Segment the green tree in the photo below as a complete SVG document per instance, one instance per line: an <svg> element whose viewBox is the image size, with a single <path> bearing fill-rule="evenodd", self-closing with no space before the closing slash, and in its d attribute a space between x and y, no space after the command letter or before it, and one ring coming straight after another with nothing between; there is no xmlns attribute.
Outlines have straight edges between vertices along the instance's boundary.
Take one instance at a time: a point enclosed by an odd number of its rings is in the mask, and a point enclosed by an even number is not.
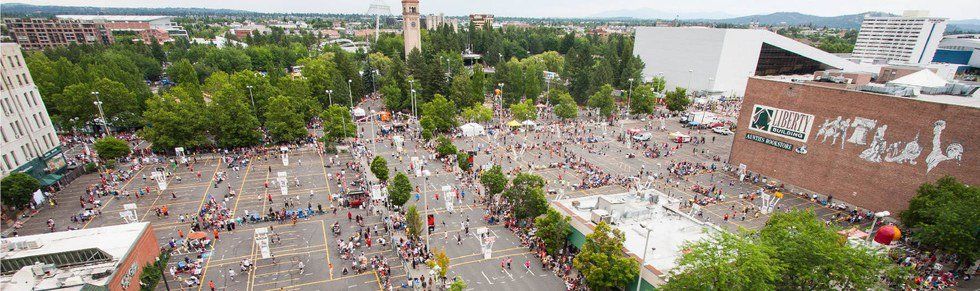
<svg viewBox="0 0 980 291"><path fill-rule="evenodd" d="M169 150L175 147L196 148L207 144L208 140L205 134L207 128L205 107L200 100L200 96L194 96L193 90L186 89L182 86L177 86L164 95L147 100L147 110L142 114L147 124L140 132L140 136L151 142L155 150Z"/></svg>
<svg viewBox="0 0 980 291"><path fill-rule="evenodd" d="M456 104L448 100L440 94L436 94L432 101L426 103L421 105L421 115L423 119L427 119L432 122L434 133L445 133L450 131L457 126L456 116L458 115Z"/></svg>
<svg viewBox="0 0 980 291"><path fill-rule="evenodd" d="M380 90L382 96L385 103L386 108L394 112L398 112L407 107L411 107L405 105L405 99L400 89L397 85L398 84L393 82L384 84Z"/></svg>
<svg viewBox="0 0 980 291"><path fill-rule="evenodd" d="M57 109L62 120L68 121L72 127L80 127L100 117L97 106L92 105L97 99L93 92L99 92L98 100L102 102L103 111L110 126L131 127L142 125L140 118L141 107L135 94L127 88L125 84L105 78L97 78L88 83L80 83L71 85L65 88L63 92L52 97L52 103Z"/></svg>
<svg viewBox="0 0 980 291"><path fill-rule="evenodd" d="M448 270L450 266L450 258L446 254L444 250L437 249L433 251L432 261L430 259L429 267L434 269L437 265L439 268L439 277L445 277Z"/></svg>
<svg viewBox="0 0 980 291"><path fill-rule="evenodd" d="M674 112L679 111L683 111L690 103L690 101L686 95L686 89L678 87L672 91L667 93L665 99L667 109Z"/></svg>
<svg viewBox="0 0 980 291"><path fill-rule="evenodd" d="M533 102L529 99L521 102L512 103L509 109L515 120L523 121L528 120L535 120L537 117L537 109Z"/></svg>
<svg viewBox="0 0 980 291"><path fill-rule="evenodd" d="M416 205L411 205L408 209L405 216L407 227L406 229L408 238L415 240L419 239L421 234L422 234L423 222L419 212L418 211Z"/></svg>
<svg viewBox="0 0 980 291"><path fill-rule="evenodd" d="M486 188L486 192L490 198L504 191L507 185L508 181L505 175L504 175L500 166L494 165L491 169L484 172L480 175L480 181L482 185Z"/></svg>
<svg viewBox="0 0 980 291"><path fill-rule="evenodd" d="M470 122L485 123L491 121L493 116L493 110L481 104L476 104L471 107L464 109L462 113L462 118L467 121Z"/></svg>
<svg viewBox="0 0 980 291"><path fill-rule="evenodd" d="M439 136L437 139L437 144L436 150L440 157L447 157L456 154L458 151L457 147L453 144L451 140L445 136Z"/></svg>
<svg viewBox="0 0 980 291"><path fill-rule="evenodd" d="M398 172L394 177L392 181L388 186L388 190L389 200L392 204L398 206L402 206L409 200L412 189L411 183L408 177L404 173Z"/></svg>
<svg viewBox="0 0 980 291"><path fill-rule="evenodd" d="M293 103L288 96L276 96L271 99L269 103L269 110L265 112L266 122L266 127L272 140L276 142L291 142L308 135L305 122L302 118L302 115L293 107Z"/></svg>
<svg viewBox="0 0 980 291"><path fill-rule="evenodd" d="M641 85L634 88L630 102L630 114L652 114L654 111L656 103L656 98L651 86L647 85Z"/></svg>
<svg viewBox="0 0 980 291"><path fill-rule="evenodd" d="M665 89L666 83L666 82L665 78L661 76L656 76L658 77L653 77L651 83L650 82L651 89L655 92L659 93L663 93Z"/></svg>
<svg viewBox="0 0 980 291"><path fill-rule="evenodd" d="M2 190L3 195L1 196L3 204L12 207L21 208L29 203L31 200L33 193L38 190L41 186L39 181L33 177L25 173L15 172L3 178L0 182L0 190Z"/></svg>
<svg viewBox="0 0 980 291"><path fill-rule="evenodd" d="M900 214L902 223L914 230L911 236L922 243L939 248L958 255L965 262L972 262L980 257L980 225L980 195L980 188L962 183L949 176L938 179L935 183L925 183L918 188L916 196L912 198L908 208Z"/></svg>
<svg viewBox="0 0 980 291"><path fill-rule="evenodd" d="M127 156L131 153L130 147L126 141L110 136L108 136L97 140L93 145L94 148L99 157L105 161L113 161L119 158Z"/></svg>
<svg viewBox="0 0 980 291"><path fill-rule="evenodd" d="M639 263L625 254L622 250L625 237L623 232L610 226L604 222L600 222L594 229L593 233L587 235L581 251L573 260L573 266L584 276L586 284L593 290L609 290L626 286L630 281L635 279L639 273Z"/></svg>
<svg viewBox="0 0 980 291"><path fill-rule="evenodd" d="M605 84L594 94L590 97L588 102L590 107L595 108L599 110L600 115L607 118L611 117L614 111L615 107L615 102L612 96L613 89L611 85Z"/></svg>
<svg viewBox="0 0 980 291"><path fill-rule="evenodd" d="M449 99L451 100L460 107L468 107L474 105L470 103L475 100L471 97L472 87L470 83L470 78L469 73L465 70L461 70L454 75L451 81Z"/></svg>
<svg viewBox="0 0 980 291"><path fill-rule="evenodd" d="M347 107L336 105L332 105L321 114L321 118L323 126L324 136L326 140L336 142L349 137L356 137L356 125L353 123L352 116Z"/></svg>
<svg viewBox="0 0 980 291"><path fill-rule="evenodd" d="M534 235L542 240L548 253L553 255L557 255L558 250L562 248L567 240L567 238L571 233L570 218L563 215L553 208L549 207L544 215L535 218L534 224L537 229Z"/></svg>
<svg viewBox="0 0 980 291"><path fill-rule="evenodd" d="M784 269L781 262L774 257L774 251L773 247L754 242L751 236L744 237L733 234L723 232L712 235L710 239L689 243L682 248L690 251L683 254L671 275L668 283L660 288L667 290L775 290L777 280Z"/></svg>
<svg viewBox="0 0 980 291"><path fill-rule="evenodd" d="M387 181L389 176L389 170L387 165L387 161L381 156L375 156L370 165L370 169L373 174L381 181Z"/></svg>
<svg viewBox="0 0 980 291"><path fill-rule="evenodd" d="M468 172L471 169L472 165L469 160L470 156L467 152L460 150L456 155L457 162L459 167L462 171Z"/></svg>
<svg viewBox="0 0 980 291"><path fill-rule="evenodd" d="M229 148L250 146L258 144L261 140L262 136L259 130L259 121L249 104L246 95L242 95L240 91L231 84L226 73L218 72L210 76L205 82L204 89L211 97L211 102L207 105L210 118L210 130L218 147Z"/></svg>
<svg viewBox="0 0 980 291"><path fill-rule="evenodd" d="M477 64L472 67L472 74L469 82L470 88L466 99L468 99L463 103L473 106L484 103L485 97L485 88L487 80L481 64Z"/></svg>
<svg viewBox="0 0 980 291"><path fill-rule="evenodd" d="M899 266L892 264L886 256L864 246L853 246L841 243L841 238L836 229L828 226L811 211L795 210L786 213L780 212L774 213L766 224L757 234L759 242L774 248L774 256L786 268L780 274L776 289L785 290L789 289L798 290L808 289L823 290L840 288L851 290L867 290L879 285L879 276L887 274L893 277L903 272Z"/></svg>
<svg viewBox="0 0 980 291"><path fill-rule="evenodd" d="M199 78L197 73L194 67L189 60L185 59L181 59L168 67L166 71L167 75L169 76L171 81L177 84L198 84Z"/></svg>
<svg viewBox="0 0 980 291"><path fill-rule="evenodd" d="M563 95L560 95L558 104L554 108L554 112L556 116L562 119L575 119L578 115L578 105L574 101L571 96L567 93L563 93Z"/></svg>
<svg viewBox="0 0 980 291"><path fill-rule="evenodd" d="M548 205L543 188L545 181L539 176L528 173L519 173L513 180L511 186L503 193L504 197L513 207L513 211L517 219L529 219L534 218L546 212Z"/></svg>
<svg viewBox="0 0 980 291"><path fill-rule="evenodd" d="M467 285L463 279L457 276L452 283L449 288L450 291L461 291L466 290L467 286Z"/></svg>

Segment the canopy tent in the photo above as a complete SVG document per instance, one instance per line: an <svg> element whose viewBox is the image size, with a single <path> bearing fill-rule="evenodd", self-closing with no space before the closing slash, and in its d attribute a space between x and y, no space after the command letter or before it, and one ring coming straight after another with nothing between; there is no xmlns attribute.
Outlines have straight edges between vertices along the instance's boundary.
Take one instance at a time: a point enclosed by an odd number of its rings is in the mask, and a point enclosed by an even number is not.
<svg viewBox="0 0 980 291"><path fill-rule="evenodd" d="M521 123L520 123L515 120L512 120L508 122L507 121L506 125L512 127L517 127L521 126Z"/></svg>
<svg viewBox="0 0 980 291"><path fill-rule="evenodd" d="M468 123L460 126L463 136L468 137L482 135L486 134L485 129L482 125L475 123Z"/></svg>
<svg viewBox="0 0 980 291"><path fill-rule="evenodd" d="M924 69L919 71L896 79L888 82L885 84L892 85L901 85L919 87L944 87L948 82L933 72L927 69Z"/></svg>
<svg viewBox="0 0 980 291"><path fill-rule="evenodd" d="M361 117L366 116L366 111L363 109L358 107L353 109L353 115L357 117Z"/></svg>
<svg viewBox="0 0 980 291"><path fill-rule="evenodd" d="M532 127L537 125L536 123L530 120L526 120L521 123L521 124L527 126L532 126Z"/></svg>
<svg viewBox="0 0 980 291"><path fill-rule="evenodd" d="M674 141L680 143L688 142L692 139L691 138L690 136L677 131L677 132L670 133L668 136L671 141Z"/></svg>

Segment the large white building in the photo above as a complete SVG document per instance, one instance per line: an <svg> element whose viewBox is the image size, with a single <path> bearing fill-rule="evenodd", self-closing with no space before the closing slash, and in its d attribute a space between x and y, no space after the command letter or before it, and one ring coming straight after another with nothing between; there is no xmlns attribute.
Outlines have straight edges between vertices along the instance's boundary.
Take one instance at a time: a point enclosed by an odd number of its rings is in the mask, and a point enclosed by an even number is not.
<svg viewBox="0 0 980 291"><path fill-rule="evenodd" d="M39 174L44 172L46 168L54 170L64 167L64 160L61 156L60 149L60 143L43 101L26 64L19 45L14 43L1 43L0 48L0 76L2 80L0 87L0 105L2 105L3 117L0 123L0 132L2 139L0 146L0 170L3 178L13 171L28 172L40 179Z"/></svg>
<svg viewBox="0 0 980 291"><path fill-rule="evenodd" d="M927 11L907 11L901 16L864 17L853 52L853 58L894 61L924 64L931 62L945 31L947 24L947 18L929 17Z"/></svg>
<svg viewBox="0 0 980 291"><path fill-rule="evenodd" d="M769 31L754 29L725 29L702 27L637 27L634 51L646 65L642 73L647 79L663 75L667 83L667 88L681 87L701 91L715 92L720 94L741 96L744 92L749 76L757 76L794 74L810 74L816 71L831 69L838 69L846 71L862 71L860 66L837 56Z"/></svg>
<svg viewBox="0 0 980 291"><path fill-rule="evenodd" d="M173 16L149 15L57 15L56 18L63 19L67 19L96 22L97 23L109 23L111 29L120 30L133 29L128 25L138 23L143 23L147 24L149 28L155 29L167 32L170 37L182 37L187 38L188 34L185 29L172 20Z"/></svg>

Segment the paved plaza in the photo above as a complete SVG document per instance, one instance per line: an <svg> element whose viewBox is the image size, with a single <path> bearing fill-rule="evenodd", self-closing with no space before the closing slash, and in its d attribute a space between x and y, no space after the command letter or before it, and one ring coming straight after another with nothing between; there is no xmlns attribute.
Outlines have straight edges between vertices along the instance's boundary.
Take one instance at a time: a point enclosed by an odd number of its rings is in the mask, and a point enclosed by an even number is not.
<svg viewBox="0 0 980 291"><path fill-rule="evenodd" d="M324 214L302 218L294 223L261 222L241 224L233 231L221 232L212 249L202 254L203 274L200 286L186 287L186 275L168 276L170 287L202 291L210 280L220 290L384 290L381 278L373 271L343 273L343 268L351 268L351 262L341 258L336 242L364 230L372 232L372 236L390 238L384 235L381 216L364 209L348 209L336 203L345 191L335 177L345 169L348 162L366 164L347 153L323 155L314 147L305 146L290 150L288 167L275 153L254 158L245 166L231 166L218 154L192 156L190 165L174 168L167 191L158 191L149 173L159 167L169 167L169 163L146 165L121 186L123 193L146 187L153 192L140 198L124 196L117 198L103 197L101 215L83 223L72 223L68 218L81 210L72 201L99 178L95 173L81 177L59 194L60 207L42 210L19 230L20 235L47 232L45 221L51 218L59 229L69 226L87 228L125 223L119 214L127 203L135 203L140 221L150 222L162 246L191 232L190 221L211 199L227 208L233 216L259 214L287 209L323 209ZM449 278L459 277L466 281L470 290L490 290L503 286L515 290L559 290L564 288L562 280L541 266L541 262L522 245L518 237L500 224L489 225L484 221L485 208L477 202L478 185L462 185L458 180L459 171L432 160L425 166L432 175L417 177L409 170L412 156L431 157L431 153L413 138L407 138L401 152L396 151L390 135L371 140L383 125L362 120L358 126L364 147L387 159L392 173L405 172L422 194L410 197L409 205L416 205L426 214L434 214L436 221L435 231L424 235L430 249L444 250L450 258ZM727 159L733 137L683 128L674 117L665 121L666 130L651 130L655 135L646 144L677 146L666 140L669 132L680 131L705 140L701 145L684 144L666 157L649 158L633 143L619 141L615 138L630 129L649 130L660 126L658 120L629 120L618 126L606 126L593 122L580 122L580 135L573 136L570 127L551 127L546 117L540 131L520 130L514 132L454 139L458 149L477 152L475 166L500 164L505 172L530 171L545 178L548 200L625 192L630 183L612 183L586 189L577 186L582 180L581 174L565 167L552 167L566 158L542 142L564 140L563 150L587 161L605 173L618 177L649 175L664 177L668 165L682 161L713 164L720 168ZM738 199L738 194L754 192L759 187L737 181L730 172L718 171L690 175L682 178L641 180L653 187L685 201L695 197L692 186L719 186L729 199L702 207L703 219L730 230L759 228L766 222L766 216L724 219L726 215L761 202ZM389 243L386 247L376 243L370 247L362 246L355 252L386 259L390 266L393 287L397 288L407 281L407 277L426 273L403 264ZM827 220L837 212L793 195L787 195L779 204L779 208L811 208ZM276 239L269 245L273 258L262 259L253 237L257 228L269 228ZM484 226L495 239L490 260L484 258L476 231ZM173 254L170 264L197 259L198 252ZM282 195L275 181L281 172L288 176L288 195ZM442 189L446 185L463 191L461 197L445 197ZM512 259L517 267L505 270L500 267L500 259ZM246 259L254 263L251 272L241 273L239 266ZM361 226L347 219L347 212L365 217ZM368 109L381 110L378 99L363 104ZM595 137L597 142L574 142L577 137ZM210 178L220 173L227 179L217 184ZM331 229L336 222L341 226L341 235L335 235ZM157 215L161 207L168 208L169 216ZM524 268L522 263L530 260L532 268ZM412 131L394 134L412 136Z"/></svg>

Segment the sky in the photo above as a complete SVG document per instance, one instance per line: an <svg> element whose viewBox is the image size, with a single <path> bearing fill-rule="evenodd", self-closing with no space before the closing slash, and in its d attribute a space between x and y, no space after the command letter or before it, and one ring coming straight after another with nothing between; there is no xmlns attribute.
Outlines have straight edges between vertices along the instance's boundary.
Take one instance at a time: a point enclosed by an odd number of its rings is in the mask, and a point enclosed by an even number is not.
<svg viewBox="0 0 980 291"><path fill-rule="evenodd" d="M904 10L930 10L930 16L946 17L955 20L980 18L980 1L974 0L761 0L571 0L421 0L420 9L423 14L443 12L448 15L467 15L471 13L488 13L501 16L524 17L587 17L606 11L628 9L652 9L665 12L682 14L701 13L738 16L779 12L795 12L823 16L831 16L876 11L900 14ZM12 0L5 2L47 5L114 7L191 7L236 9L263 12L287 13L292 12L325 13L365 13L372 0L205 0L29 0ZM381 0L392 7L392 12L399 13L399 0Z"/></svg>

